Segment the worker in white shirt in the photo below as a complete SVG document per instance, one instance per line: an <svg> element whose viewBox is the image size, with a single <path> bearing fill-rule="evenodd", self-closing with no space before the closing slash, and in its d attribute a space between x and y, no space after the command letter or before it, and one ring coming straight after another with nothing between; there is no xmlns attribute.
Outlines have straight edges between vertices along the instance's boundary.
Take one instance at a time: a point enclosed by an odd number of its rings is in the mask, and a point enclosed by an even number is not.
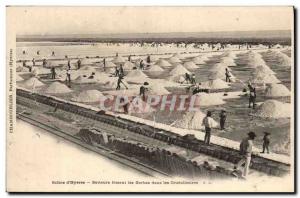
<svg viewBox="0 0 300 198"><path fill-rule="evenodd" d="M213 126L213 119L211 117L211 111L209 111L208 110L207 115L204 119L203 118L202 125L205 126L205 134L204 143L208 145L210 144L211 130Z"/></svg>
<svg viewBox="0 0 300 198"><path fill-rule="evenodd" d="M242 140L240 144L240 153L242 156L242 158L237 164L234 168L235 170L239 169L243 164L244 166L244 170L242 174L242 177L245 178L247 177L249 171L249 167L250 165L252 152L253 144L253 140L255 139L256 135L254 132L249 132L248 135L248 137Z"/></svg>

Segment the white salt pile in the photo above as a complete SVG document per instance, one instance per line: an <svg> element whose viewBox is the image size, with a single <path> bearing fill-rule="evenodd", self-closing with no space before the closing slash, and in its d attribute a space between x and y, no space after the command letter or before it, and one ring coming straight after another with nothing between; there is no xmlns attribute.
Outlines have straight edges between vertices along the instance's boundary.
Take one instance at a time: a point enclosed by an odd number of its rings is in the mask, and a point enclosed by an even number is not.
<svg viewBox="0 0 300 198"><path fill-rule="evenodd" d="M25 87L28 88L32 88L39 87L44 85L44 83L43 83L35 77L31 77L31 78L27 80L23 83L21 84Z"/></svg>
<svg viewBox="0 0 300 198"><path fill-rule="evenodd" d="M181 60L179 58L175 57L172 57L168 59L169 62L174 64L175 63L181 63Z"/></svg>
<svg viewBox="0 0 300 198"><path fill-rule="evenodd" d="M74 97L70 100L77 102L84 102L86 103L99 102L105 98L105 97L100 91L96 90L85 90L81 92L76 96Z"/></svg>
<svg viewBox="0 0 300 198"><path fill-rule="evenodd" d="M185 82L185 75L173 75L169 77L168 76L168 81L176 82L177 83L181 83Z"/></svg>
<svg viewBox="0 0 300 198"><path fill-rule="evenodd" d="M105 67L109 68L110 67L117 67L115 66L117 65L112 62L108 61L105 63Z"/></svg>
<svg viewBox="0 0 300 198"><path fill-rule="evenodd" d="M276 74L275 72L266 65L260 65L256 67L255 68L255 69L252 74L253 76L257 76L261 74Z"/></svg>
<svg viewBox="0 0 300 198"><path fill-rule="evenodd" d="M123 69L126 70L132 70L135 66L132 62L128 61L126 61L123 66Z"/></svg>
<svg viewBox="0 0 300 198"><path fill-rule="evenodd" d="M268 85L267 86L267 87L265 91L266 95L266 96L271 97L289 96L290 96L290 91L287 87L282 84L270 84Z"/></svg>
<svg viewBox="0 0 300 198"><path fill-rule="evenodd" d="M157 62L159 59L157 56L150 56L150 62Z"/></svg>
<svg viewBox="0 0 300 198"><path fill-rule="evenodd" d="M281 52L277 52L276 55L276 56L278 63L279 66L291 66L291 58L285 54Z"/></svg>
<svg viewBox="0 0 300 198"><path fill-rule="evenodd" d="M156 65L152 65L149 70L146 71L153 72L162 72L165 70L160 67L161 66Z"/></svg>
<svg viewBox="0 0 300 198"><path fill-rule="evenodd" d="M224 74L227 67L228 71L229 71L233 70L222 63L218 63L216 64L215 64L208 70L212 72L217 71L224 71Z"/></svg>
<svg viewBox="0 0 300 198"><path fill-rule="evenodd" d="M228 57L224 57L221 59L221 63L223 63L225 65L232 66L236 66L236 64L234 60L232 58Z"/></svg>
<svg viewBox="0 0 300 198"><path fill-rule="evenodd" d="M276 77L277 76L270 74L266 74L260 73L253 76L250 78L250 82L260 84L278 83L282 82Z"/></svg>
<svg viewBox="0 0 300 198"><path fill-rule="evenodd" d="M261 58L261 55L256 55L249 57L247 65L251 67L256 67L258 65L266 65L265 61Z"/></svg>
<svg viewBox="0 0 300 198"><path fill-rule="evenodd" d="M39 67L35 67L32 69L32 73L34 73L36 75L46 75L51 73L50 69Z"/></svg>
<svg viewBox="0 0 300 198"><path fill-rule="evenodd" d="M217 97L216 95L212 95L207 93L201 92L202 93L198 93L193 96L196 96L194 105L197 106L207 106L220 105L225 104L225 100L224 102L221 97Z"/></svg>
<svg viewBox="0 0 300 198"><path fill-rule="evenodd" d="M206 89L222 89L229 88L229 87L228 83L220 79L213 79L215 80L204 81L206 82L201 82L201 83L200 87Z"/></svg>
<svg viewBox="0 0 300 198"><path fill-rule="evenodd" d="M203 129L204 127L202 124L202 122L204 118L206 115L200 111L193 111L185 113L185 114L182 119L178 120L174 123L174 126L179 128L192 129L196 130ZM218 125L218 124L214 119L213 121L213 127L217 127Z"/></svg>
<svg viewBox="0 0 300 198"><path fill-rule="evenodd" d="M140 70L135 69L135 70L130 71L126 76L126 78L145 78L149 77Z"/></svg>
<svg viewBox="0 0 300 198"><path fill-rule="evenodd" d="M283 103L279 101L275 100L267 100L259 106L258 107L254 115L256 116L268 118L277 118L290 117L291 115L291 105L288 103Z"/></svg>
<svg viewBox="0 0 300 198"><path fill-rule="evenodd" d="M160 66L161 67L168 67L172 66L168 61L161 59L156 63L156 64Z"/></svg>
<svg viewBox="0 0 300 198"><path fill-rule="evenodd" d="M205 64L205 62L207 59L208 58L201 56L203 57L199 56L196 56L198 57L195 57L191 60L196 64Z"/></svg>
<svg viewBox="0 0 300 198"><path fill-rule="evenodd" d="M123 57L119 56L118 56L114 58L112 62L117 63L124 63L125 61Z"/></svg>
<svg viewBox="0 0 300 198"><path fill-rule="evenodd" d="M196 64L194 62L190 61L186 62L185 62L183 66L187 69L197 69L198 68Z"/></svg>
<svg viewBox="0 0 300 198"><path fill-rule="evenodd" d="M20 81L24 80L21 76L17 74L16 76L16 80L17 82Z"/></svg>
<svg viewBox="0 0 300 198"><path fill-rule="evenodd" d="M112 79L107 73L100 72L96 72L94 76L97 82L97 83L104 84L105 84Z"/></svg>
<svg viewBox="0 0 300 198"><path fill-rule="evenodd" d="M54 82L47 88L46 88L45 92L48 93L59 94L72 92L73 91L64 84L58 82Z"/></svg>
<svg viewBox="0 0 300 198"><path fill-rule="evenodd" d="M170 72L171 75L174 76L183 75L187 73L190 74L190 72L184 67L180 64L179 64L174 67L176 68L173 68Z"/></svg>
<svg viewBox="0 0 300 198"><path fill-rule="evenodd" d="M28 68L26 68L22 66L18 66L16 69L16 72L28 72L29 71Z"/></svg>
<svg viewBox="0 0 300 198"><path fill-rule="evenodd" d="M149 86L148 89L148 93L146 94L153 95L167 95L171 93L163 86L159 86L155 85L157 86Z"/></svg>

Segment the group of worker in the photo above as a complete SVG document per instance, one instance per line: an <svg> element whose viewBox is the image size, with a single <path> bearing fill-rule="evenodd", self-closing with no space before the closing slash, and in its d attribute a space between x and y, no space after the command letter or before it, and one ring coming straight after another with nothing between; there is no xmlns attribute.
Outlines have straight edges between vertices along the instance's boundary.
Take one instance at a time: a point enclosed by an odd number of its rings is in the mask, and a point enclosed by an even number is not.
<svg viewBox="0 0 300 198"><path fill-rule="evenodd" d="M248 137L242 140L240 144L240 153L242 157L242 158L237 164L234 169L236 170L242 166L243 164L244 166L244 170L242 174L243 177L246 177L248 175L250 162L251 162L251 158L253 146L253 141L257 135L252 131L248 133ZM204 144L209 145L210 143L211 133L212 129L214 126L214 121L212 118L212 112L208 110L206 117L203 118L202 124L205 128ZM269 139L270 133L268 132L264 132L263 143L262 148L263 146L263 149L261 153L265 153L265 150L268 154L270 152L269 148L270 142L270 137ZM222 110L219 116L220 118L220 126L221 130L225 130L226 112L227 111L223 110Z"/></svg>

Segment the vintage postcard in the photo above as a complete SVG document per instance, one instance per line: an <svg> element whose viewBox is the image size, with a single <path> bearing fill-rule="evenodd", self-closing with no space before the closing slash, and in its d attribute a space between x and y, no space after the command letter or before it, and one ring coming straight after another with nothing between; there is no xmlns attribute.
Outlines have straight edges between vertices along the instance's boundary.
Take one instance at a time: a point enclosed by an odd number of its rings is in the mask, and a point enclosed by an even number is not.
<svg viewBox="0 0 300 198"><path fill-rule="evenodd" d="M295 185L294 93L295 78L294 51L294 8L290 6L236 7L111 7L7 6L7 37L6 64L7 80L6 191L11 192L221 192L277 192L294 193Z"/></svg>

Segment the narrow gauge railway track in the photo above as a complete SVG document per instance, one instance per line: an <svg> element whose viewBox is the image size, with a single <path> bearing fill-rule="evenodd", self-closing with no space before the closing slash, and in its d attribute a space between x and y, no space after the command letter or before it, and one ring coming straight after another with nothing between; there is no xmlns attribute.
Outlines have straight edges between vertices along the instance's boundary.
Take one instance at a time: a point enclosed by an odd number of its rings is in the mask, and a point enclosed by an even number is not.
<svg viewBox="0 0 300 198"><path fill-rule="evenodd" d="M20 89L17 89L17 104L18 102L18 97L23 97L65 111L80 115L94 120L102 123L112 125L119 128L123 129L125 128L129 131L133 133L142 135L184 148L211 156L215 158L223 160L231 163L235 163L241 159L241 157L237 150L213 144L208 146L203 144L203 142L199 140L186 140L181 136L177 134L150 126L143 124L138 123L128 120L120 118L116 119L116 117L106 114L103 112L100 113L87 108L63 101L60 101L59 99L48 96L46 96ZM252 161L251 168L255 170L263 172L269 174L269 175L280 176L287 174L290 170L290 165L284 163L254 155Z"/></svg>
<svg viewBox="0 0 300 198"><path fill-rule="evenodd" d="M154 168L142 163L135 159L119 153L113 151L107 148L100 145L94 146L96 145L90 145L83 142L79 137L73 136L63 131L38 121L38 120L30 118L30 117L23 114L19 114L18 113L17 118L33 125L51 133L65 140L69 141L78 145L84 148L94 152L125 165L145 175L153 177L171 177L169 174L165 173L160 170Z"/></svg>

